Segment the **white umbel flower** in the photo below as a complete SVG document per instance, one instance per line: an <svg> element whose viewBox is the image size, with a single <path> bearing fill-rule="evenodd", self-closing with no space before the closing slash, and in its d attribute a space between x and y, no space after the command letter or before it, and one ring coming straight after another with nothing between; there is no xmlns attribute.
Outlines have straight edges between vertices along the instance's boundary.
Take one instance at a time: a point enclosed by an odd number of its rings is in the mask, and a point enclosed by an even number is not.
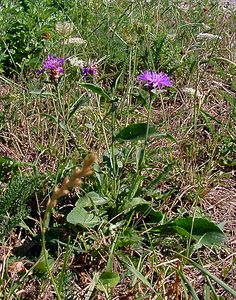
<svg viewBox="0 0 236 300"><path fill-rule="evenodd" d="M197 40L213 40L220 39L221 41L221 37L220 36L208 33L199 33L197 36Z"/></svg>
<svg viewBox="0 0 236 300"><path fill-rule="evenodd" d="M85 64L85 61L78 59L78 57L71 57L67 59L69 60L69 61L72 66L77 66L75 67L83 68Z"/></svg>
<svg viewBox="0 0 236 300"><path fill-rule="evenodd" d="M87 42L81 38L79 37L72 37L65 41L65 44L75 44L79 45L86 44Z"/></svg>
<svg viewBox="0 0 236 300"><path fill-rule="evenodd" d="M188 94L192 96L195 96L195 92L197 97L197 98L201 98L202 96L202 95L197 89L197 91L193 88L189 87L185 87L184 89L183 87L183 93L184 91L187 95Z"/></svg>
<svg viewBox="0 0 236 300"><path fill-rule="evenodd" d="M70 35L73 31L73 23L67 22L57 22L55 28L58 33L64 35Z"/></svg>

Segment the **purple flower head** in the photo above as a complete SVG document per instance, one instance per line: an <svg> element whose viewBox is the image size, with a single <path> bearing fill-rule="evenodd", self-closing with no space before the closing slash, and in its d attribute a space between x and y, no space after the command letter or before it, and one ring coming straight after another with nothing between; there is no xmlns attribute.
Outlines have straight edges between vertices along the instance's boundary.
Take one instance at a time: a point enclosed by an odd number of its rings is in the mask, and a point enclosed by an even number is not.
<svg viewBox="0 0 236 300"><path fill-rule="evenodd" d="M166 74L162 72L158 73L154 71L151 71L147 70L145 71L139 75L137 79L144 84L144 86L148 88L150 90L155 89L159 89L160 91L166 86L171 87L172 85L172 84L167 74Z"/></svg>
<svg viewBox="0 0 236 300"><path fill-rule="evenodd" d="M39 70L36 71L37 76L38 75L42 73L47 72L50 74L50 78L53 80L58 79L64 72L63 65L65 61L65 59L63 58L58 58L53 55L48 54L47 58L43 61L43 68Z"/></svg>
<svg viewBox="0 0 236 300"><path fill-rule="evenodd" d="M98 71L97 66L96 64L92 64L92 65L85 67L82 68L82 71L84 79L86 79L86 80L92 77L93 78L94 78L98 75Z"/></svg>

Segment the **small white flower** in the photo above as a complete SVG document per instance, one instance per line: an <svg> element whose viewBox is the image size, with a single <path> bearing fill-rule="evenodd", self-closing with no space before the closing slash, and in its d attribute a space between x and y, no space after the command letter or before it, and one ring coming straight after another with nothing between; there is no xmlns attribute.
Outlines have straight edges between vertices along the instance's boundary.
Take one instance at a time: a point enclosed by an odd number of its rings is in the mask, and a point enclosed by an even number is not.
<svg viewBox="0 0 236 300"><path fill-rule="evenodd" d="M66 41L65 40L65 44L76 44L80 45L88 43L86 41L79 37L72 37L70 38Z"/></svg>
<svg viewBox="0 0 236 300"><path fill-rule="evenodd" d="M201 99L202 95L197 89L197 93L195 90L195 89L190 87L186 87L184 88L183 89L183 90L185 93L190 95L193 96L195 95L195 91L196 93L196 95L199 99L200 97Z"/></svg>
<svg viewBox="0 0 236 300"><path fill-rule="evenodd" d="M68 35L72 33L73 31L73 24L69 22L57 22L55 28L56 26L56 31L60 34Z"/></svg>
<svg viewBox="0 0 236 300"><path fill-rule="evenodd" d="M213 40L220 39L221 41L221 37L220 36L208 33L199 33L197 36L197 40Z"/></svg>
<svg viewBox="0 0 236 300"><path fill-rule="evenodd" d="M69 61L72 66L74 66L78 67L83 68L86 63L84 62L86 61L81 60L76 57L72 57L68 58Z"/></svg>

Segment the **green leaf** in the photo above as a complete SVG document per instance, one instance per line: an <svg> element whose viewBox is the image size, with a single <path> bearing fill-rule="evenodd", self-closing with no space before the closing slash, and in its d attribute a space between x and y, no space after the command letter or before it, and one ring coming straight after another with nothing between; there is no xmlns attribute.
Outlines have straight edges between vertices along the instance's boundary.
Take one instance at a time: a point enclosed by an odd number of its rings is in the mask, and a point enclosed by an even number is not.
<svg viewBox="0 0 236 300"><path fill-rule="evenodd" d="M147 129L148 125L147 123L137 123L135 124L131 124L124 128L117 134L115 138L118 139L129 141L134 140L145 140L146 136ZM158 133L156 130L156 126L150 124L148 130L148 137L154 137L159 139L163 138L168 139L174 142L176 142L176 139L175 141L174 137L167 133Z"/></svg>
<svg viewBox="0 0 236 300"><path fill-rule="evenodd" d="M83 106L85 102L84 98L84 94L80 96L73 104L70 109L68 119L70 119L72 117L79 107Z"/></svg>
<svg viewBox="0 0 236 300"><path fill-rule="evenodd" d="M166 166L165 167L163 171L153 180L149 183L146 189L149 190L153 189L155 186L164 180L165 180L170 171L173 169L173 163L171 163Z"/></svg>
<svg viewBox="0 0 236 300"><path fill-rule="evenodd" d="M34 267L34 270L35 272L44 273L48 272L48 266L50 269L52 268L54 263L54 259L50 257L49 256L48 251L46 251L46 256L47 262L45 261L45 257L43 253L41 252L40 256L37 262Z"/></svg>
<svg viewBox="0 0 236 300"><path fill-rule="evenodd" d="M219 120L213 116L203 109L201 107L200 111L203 116L207 122L207 126L210 119L211 120L212 120L216 122L217 124L222 125L224 124Z"/></svg>
<svg viewBox="0 0 236 300"><path fill-rule="evenodd" d="M136 231L132 228L127 227L120 235L119 233L119 235L116 242L116 247L119 248L130 246L137 245L141 242L143 238L140 236L140 232Z"/></svg>
<svg viewBox="0 0 236 300"><path fill-rule="evenodd" d="M141 185L141 183L144 178L143 176L137 176L133 183L133 184L130 188L128 199L128 201L132 201L133 197L134 198L138 191Z"/></svg>
<svg viewBox="0 0 236 300"><path fill-rule="evenodd" d="M97 284L97 288L102 291L112 288L116 286L120 280L120 275L114 272L104 272L100 275L99 282L102 284Z"/></svg>
<svg viewBox="0 0 236 300"><path fill-rule="evenodd" d="M121 209L122 210L130 210L141 204L148 204L148 202L142 198L140 197L135 197L131 199L129 202L127 199Z"/></svg>
<svg viewBox="0 0 236 300"><path fill-rule="evenodd" d="M89 213L83 208L76 206L67 216L67 222L68 222L74 225L79 225L86 228L91 228L97 225L100 221L99 217L98 217L91 213Z"/></svg>
<svg viewBox="0 0 236 300"><path fill-rule="evenodd" d="M157 211L151 207L150 203L146 203L138 205L135 209L136 212L139 212L143 214L145 218L145 223L148 224L158 224L163 218L163 214L161 212Z"/></svg>
<svg viewBox="0 0 236 300"><path fill-rule="evenodd" d="M198 297L196 292L185 275L183 274L185 273L179 272L179 274L183 282L183 285L186 286L186 287L188 290L190 294L194 300L199 300L199 297Z"/></svg>
<svg viewBox="0 0 236 300"><path fill-rule="evenodd" d="M158 133L154 135L153 136L157 139L167 139L171 141L176 143L177 142L175 138L170 134L166 133Z"/></svg>
<svg viewBox="0 0 236 300"><path fill-rule="evenodd" d="M93 278L87 290L87 292L84 297L84 300L88 300L92 299L93 292L97 284L98 280L98 275L96 272L93 276Z"/></svg>
<svg viewBox="0 0 236 300"><path fill-rule="evenodd" d="M122 254L121 253L118 257L122 264L134 275L144 284L149 287L152 291L156 293L154 289L151 284L140 271L137 270L133 264L133 263L129 257Z"/></svg>
<svg viewBox="0 0 236 300"><path fill-rule="evenodd" d="M58 125L60 126L61 130L62 128L64 131L68 131L68 129L67 125L63 122L61 120L61 123L60 121Z"/></svg>
<svg viewBox="0 0 236 300"><path fill-rule="evenodd" d="M203 273L203 275L207 276L212 280L216 282L218 284L229 293L233 296L236 297L236 291L233 289L220 279L211 273L206 269L199 264L189 258L188 258L183 255L179 254L180 256L184 258L195 267Z"/></svg>
<svg viewBox="0 0 236 300"><path fill-rule="evenodd" d="M94 84L90 83L81 83L80 86L88 90L92 91L92 92L105 98L106 99L112 100L108 94L100 87Z"/></svg>
<svg viewBox="0 0 236 300"><path fill-rule="evenodd" d="M224 98L230 105L232 109L232 115L233 113L232 117L235 119L236 104L236 100L235 97L234 97L228 93L224 91L221 92L221 93Z"/></svg>
<svg viewBox="0 0 236 300"><path fill-rule="evenodd" d="M142 148L138 147L136 151L136 170L138 171L142 166L144 159L145 152L144 148Z"/></svg>
<svg viewBox="0 0 236 300"><path fill-rule="evenodd" d="M166 224L157 227L152 230L153 232L157 232L161 234L165 234L169 235L178 234L184 237L191 237L196 240L201 242L202 245L209 245L207 246L215 245L219 245L226 240L226 236L219 227L212 222L204 218L199 218L188 217L184 218L180 218Z"/></svg>
<svg viewBox="0 0 236 300"><path fill-rule="evenodd" d="M81 208L90 207L94 207L105 204L107 201L107 200L95 192L92 191L79 198L77 202L76 201L76 206Z"/></svg>
<svg viewBox="0 0 236 300"><path fill-rule="evenodd" d="M117 139L126 140L144 140L146 136L147 128L147 124L145 123L137 123L135 124L131 124L121 130L116 137ZM153 125L149 125L148 133L148 137L152 136L156 134L157 134L156 129L157 128Z"/></svg>
<svg viewBox="0 0 236 300"><path fill-rule="evenodd" d="M20 165L21 167L21 163L6 156L2 156L1 158L0 156L0 181L4 181L7 180L7 176L11 173L16 173L19 167Z"/></svg>
<svg viewBox="0 0 236 300"><path fill-rule="evenodd" d="M59 124L59 122L58 118L52 115L45 113L43 113L39 115L46 117L54 123L57 124Z"/></svg>
<svg viewBox="0 0 236 300"><path fill-rule="evenodd" d="M53 93L47 92L42 89L40 90L36 90L28 92L33 95L39 95L43 97L47 97L52 96L53 98L54 94Z"/></svg>

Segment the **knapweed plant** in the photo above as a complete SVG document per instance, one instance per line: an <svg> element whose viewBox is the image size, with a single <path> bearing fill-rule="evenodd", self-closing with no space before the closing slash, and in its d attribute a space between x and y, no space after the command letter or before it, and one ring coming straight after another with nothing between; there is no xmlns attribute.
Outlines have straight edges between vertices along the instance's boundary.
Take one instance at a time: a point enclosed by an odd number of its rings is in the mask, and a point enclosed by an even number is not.
<svg viewBox="0 0 236 300"><path fill-rule="evenodd" d="M43 73L45 73L49 74L49 76L50 80L54 82L58 80L64 72L64 70L63 66L65 62L65 59L56 57L54 55L48 54L47 58L43 61L43 68L38 70L37 71L37 75L39 75Z"/></svg>
<svg viewBox="0 0 236 300"><path fill-rule="evenodd" d="M215 300L236 298L235 271L235 200L235 74L235 37L233 33L235 13L229 6L223 6L215 1L97 1L93 0L79 1L24 0L20 1L2 1L0 5L1 52L0 57L0 218L1 222L0 269L0 298L5 300L42 299L158 299L198 299Z"/></svg>

